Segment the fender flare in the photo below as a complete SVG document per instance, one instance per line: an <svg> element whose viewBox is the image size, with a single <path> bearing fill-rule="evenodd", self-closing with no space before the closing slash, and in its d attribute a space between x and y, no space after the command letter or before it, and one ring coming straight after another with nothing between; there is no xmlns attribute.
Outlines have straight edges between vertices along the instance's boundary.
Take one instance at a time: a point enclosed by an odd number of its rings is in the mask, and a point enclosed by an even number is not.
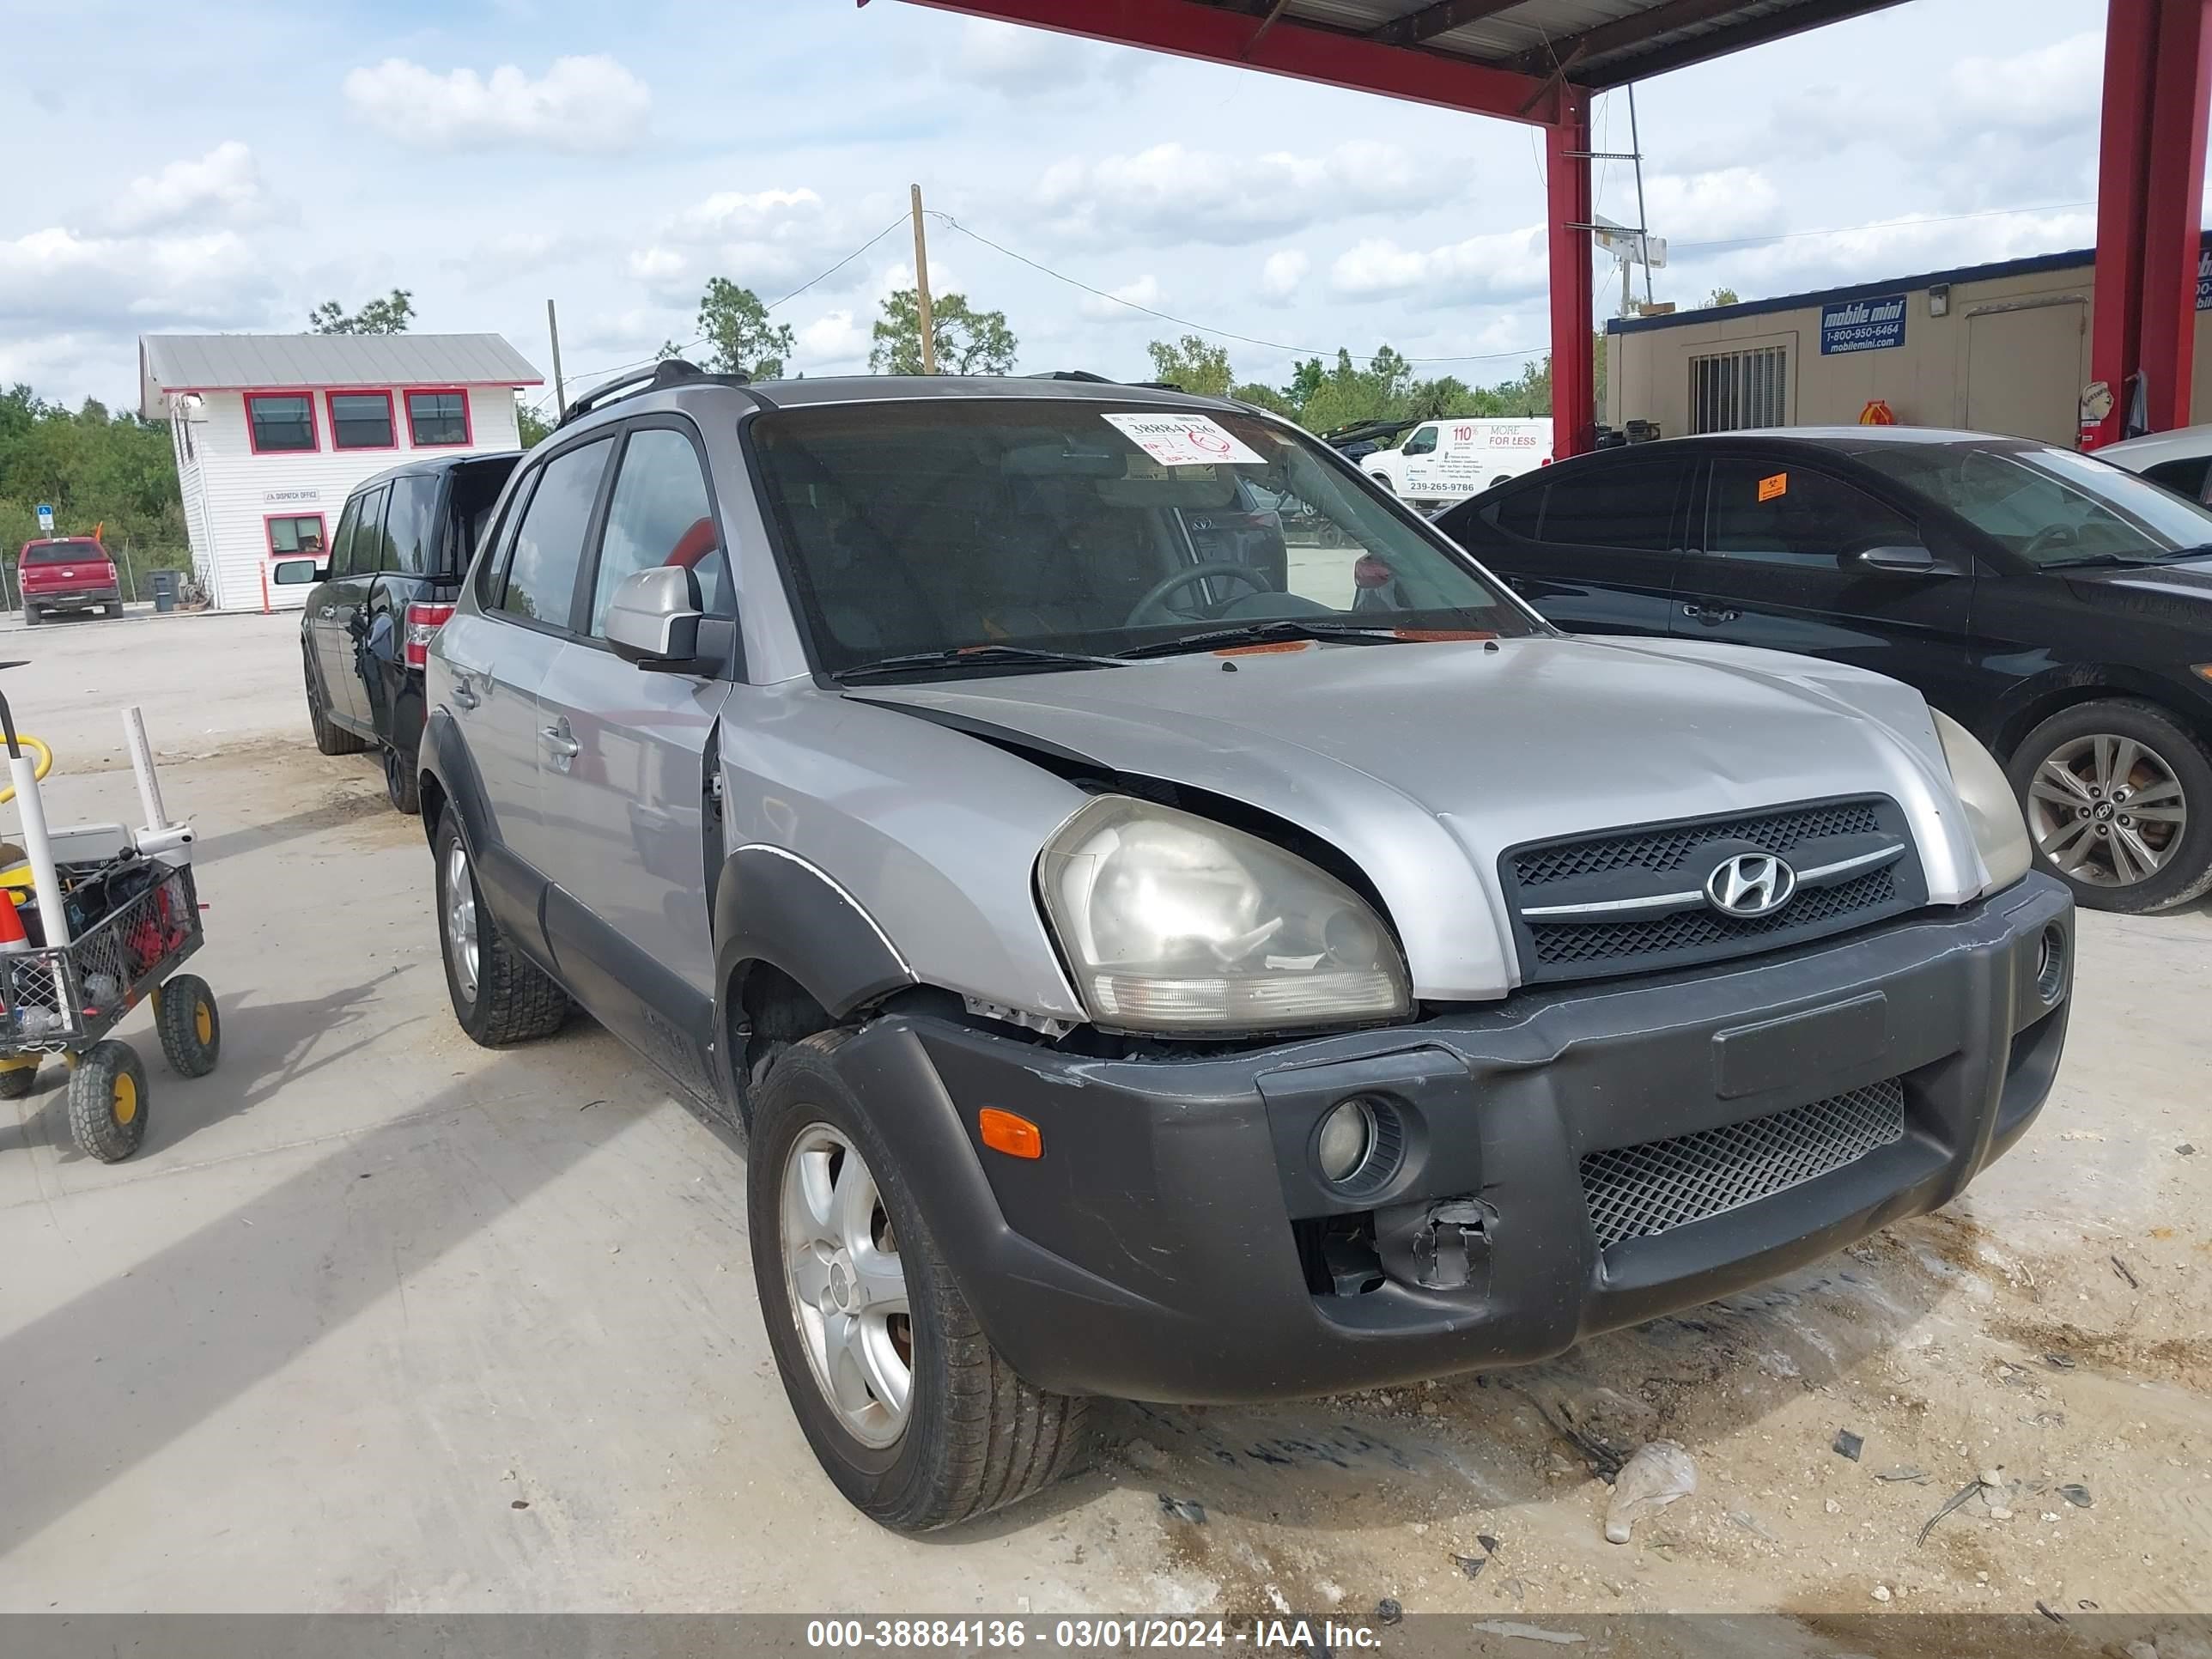
<svg viewBox="0 0 2212 1659"><path fill-rule="evenodd" d="M875 919L833 877L797 853L764 843L751 843L737 848L725 859L716 882L712 908L717 984L726 1000L736 969L750 961L772 964L804 988L832 1018L839 1020L890 992L920 982L912 968Z"/></svg>

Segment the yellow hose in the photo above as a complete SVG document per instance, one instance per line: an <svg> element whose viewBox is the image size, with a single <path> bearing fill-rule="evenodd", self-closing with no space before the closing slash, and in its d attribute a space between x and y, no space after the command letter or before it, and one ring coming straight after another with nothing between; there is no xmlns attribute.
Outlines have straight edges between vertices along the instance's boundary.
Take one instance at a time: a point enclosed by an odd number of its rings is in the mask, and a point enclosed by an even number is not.
<svg viewBox="0 0 2212 1659"><path fill-rule="evenodd" d="M18 733L18 746L35 752L34 775L36 780L43 781L51 771L53 762L52 751L42 740L27 733ZM16 792L11 782L0 790L0 805L5 805L15 798Z"/></svg>

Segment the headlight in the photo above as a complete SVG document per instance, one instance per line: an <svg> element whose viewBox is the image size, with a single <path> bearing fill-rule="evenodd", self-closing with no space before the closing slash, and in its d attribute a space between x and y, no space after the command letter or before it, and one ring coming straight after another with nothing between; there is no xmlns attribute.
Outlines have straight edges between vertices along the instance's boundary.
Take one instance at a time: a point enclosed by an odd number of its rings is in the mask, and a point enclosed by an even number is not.
<svg viewBox="0 0 2212 1659"><path fill-rule="evenodd" d="M1039 872L1045 906L1093 1020L1117 1029L1154 1031L1236 1030L1385 1018L1408 1012L1411 994L1397 949L1372 909L1341 882L1268 842L1201 817L1131 798L1108 795L1084 807L1057 833L1042 854Z"/></svg>
<svg viewBox="0 0 2212 1659"><path fill-rule="evenodd" d="M2027 873L2033 853L2021 811L2008 779L1993 756L1963 726L1939 711L1931 709L1949 769L1989 878L1989 892L2008 885Z"/></svg>

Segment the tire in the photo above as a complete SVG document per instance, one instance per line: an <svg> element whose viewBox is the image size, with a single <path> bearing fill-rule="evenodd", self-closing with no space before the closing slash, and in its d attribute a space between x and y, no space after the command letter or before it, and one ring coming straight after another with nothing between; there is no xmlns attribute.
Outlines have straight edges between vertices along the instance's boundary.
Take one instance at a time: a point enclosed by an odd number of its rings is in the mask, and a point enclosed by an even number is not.
<svg viewBox="0 0 2212 1659"><path fill-rule="evenodd" d="M127 1043L105 1039L85 1049L70 1073L67 1091L67 1115L74 1142L86 1156L104 1163L118 1163L131 1156L143 1143L149 1111L144 1073L135 1052Z"/></svg>
<svg viewBox="0 0 2212 1659"><path fill-rule="evenodd" d="M45 617L40 608L27 604L24 607L24 622L27 628L37 627L42 624Z"/></svg>
<svg viewBox="0 0 2212 1659"><path fill-rule="evenodd" d="M21 1099L27 1097L33 1091L41 1064L38 1056L30 1054L0 1069L0 1099Z"/></svg>
<svg viewBox="0 0 2212 1659"><path fill-rule="evenodd" d="M210 988L198 975L174 975L154 991L155 1023L165 1059L172 1070L184 1078L202 1078L215 1070L222 1047L220 1015Z"/></svg>
<svg viewBox="0 0 2212 1659"><path fill-rule="evenodd" d="M792 1407L823 1470L850 1504L882 1525L902 1532L923 1532L965 1521L1020 1500L1052 1484L1071 1468L1085 1443L1090 1401L1042 1391L1021 1379L989 1344L940 1255L904 1174L836 1065L836 1053L848 1034L825 1031L803 1039L784 1052L756 1091L748 1152L748 1224L757 1291L772 1349ZM877 1190L867 1230L904 1279L907 1406L902 1416L887 1407L857 1359L841 1373L859 1388L858 1425L831 1401L811 1329L801 1323L798 1281L787 1273L787 1200L804 1207L794 1153L848 1176L856 1154ZM880 1367L900 1358L898 1314L859 1345ZM825 1277L821 1296L866 1282L868 1274L848 1273L842 1280ZM848 1316L832 1313L824 1330ZM864 1308L855 1328L868 1330Z"/></svg>
<svg viewBox="0 0 2212 1659"><path fill-rule="evenodd" d="M361 752L367 746L363 740L329 719L314 671L311 664L305 668L307 699L312 730L319 753L332 757Z"/></svg>
<svg viewBox="0 0 2212 1659"><path fill-rule="evenodd" d="M2074 705L2041 722L2016 746L2006 766L2045 866L2066 881L2082 907L2127 914L2148 914L2185 903L2212 888L2212 756L2200 740L2158 705L2137 699L2117 698Z"/></svg>
<svg viewBox="0 0 2212 1659"><path fill-rule="evenodd" d="M396 748L387 745L383 749L383 762L388 799L397 811L409 816L419 815L421 809L419 776L412 767L402 760Z"/></svg>
<svg viewBox="0 0 2212 1659"><path fill-rule="evenodd" d="M481 897L470 857L453 816L447 813L436 836L435 893L441 956L455 1019L472 1041L485 1048L500 1048L546 1037L558 1031L569 1016L571 1000L557 983L512 946ZM463 929L474 955L464 948Z"/></svg>

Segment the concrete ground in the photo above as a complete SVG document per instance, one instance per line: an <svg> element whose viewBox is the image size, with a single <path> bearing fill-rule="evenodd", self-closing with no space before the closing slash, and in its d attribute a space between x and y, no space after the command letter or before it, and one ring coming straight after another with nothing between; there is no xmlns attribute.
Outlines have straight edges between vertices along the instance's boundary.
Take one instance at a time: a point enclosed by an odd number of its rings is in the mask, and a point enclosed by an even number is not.
<svg viewBox="0 0 2212 1659"><path fill-rule="evenodd" d="M388 811L372 761L314 755L298 697L295 618L195 617L41 631L8 645L35 660L1 678L24 725L62 743L50 816L136 817L111 705L144 702L173 809L198 823L209 978L223 1011L223 1064L197 1083L166 1072L143 1010L121 1030L147 1059L152 1093L145 1150L117 1167L81 1159L62 1125L58 1066L0 1124L0 1611L1297 1611L1365 1616L1379 1600L1493 1619L1637 1610L2176 1612L2212 1605L2212 1163L2211 914L2085 919L2072 1041L2053 1102L2026 1143L1958 1203L1773 1286L1597 1341L1549 1366L1272 1410L1109 1409L1097 1467L1015 1512L925 1542L894 1538L854 1515L817 1470L785 1403L756 1310L743 1221L743 1145L671 1099L648 1069L586 1021L539 1046L491 1054L459 1037L445 1000L420 827ZM1662 1435L1697 1460L1698 1492L1609 1546L1595 1462ZM1915 1540L1947 1500L1995 1465L2002 1501L1976 1497ZM1840 1429L1864 1437L1856 1462L1830 1449Z"/></svg>

